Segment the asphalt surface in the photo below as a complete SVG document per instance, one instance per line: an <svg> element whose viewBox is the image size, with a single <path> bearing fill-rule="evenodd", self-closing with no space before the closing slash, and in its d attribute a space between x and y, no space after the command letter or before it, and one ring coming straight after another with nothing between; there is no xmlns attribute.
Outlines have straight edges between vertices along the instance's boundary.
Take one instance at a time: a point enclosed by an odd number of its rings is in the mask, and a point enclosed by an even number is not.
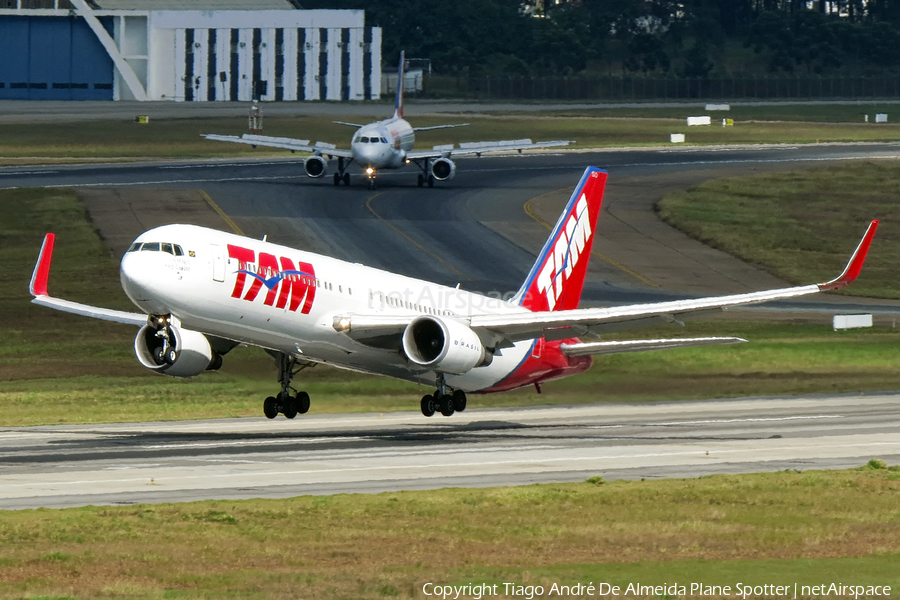
<svg viewBox="0 0 900 600"><path fill-rule="evenodd" d="M675 477L717 473L857 466L875 455L895 463L900 456L897 397L888 395L514 410L472 410L449 419L426 419L419 414L312 416L294 421L251 419L200 422L0 429L0 508L193 500L433 488L453 485L482 486L577 480L589 477ZM572 152L459 160L457 177L432 189L417 188L413 169L383 174L374 193L355 182L350 188L307 178L295 158L134 164L0 168L0 187L72 187L87 197L106 194L127 207L130 219L118 219L120 247L155 219L203 218L214 226L353 261L467 289L506 292L517 289L586 164L601 166L611 173L584 298L588 305L649 301L696 295L734 293L785 285L772 276L696 242L657 221L651 207L664 193L720 176L900 157L900 147L894 143L773 147ZM822 300L780 306L792 310L897 312L896 303L836 300ZM865 223L847 223L862 234ZM213 203L197 200L200 189Z"/></svg>
<svg viewBox="0 0 900 600"><path fill-rule="evenodd" d="M309 494L352 493L577 481L599 474L607 480L701 476L710 474L856 467L877 456L891 464L900 463L900 395L873 395L805 398L773 398L720 401L513 409L471 409L448 418L425 419L421 414L314 415L294 421L259 418L165 423L39 427L0 429L0 509L187 501L208 499L278 498Z"/></svg>
<svg viewBox="0 0 900 600"><path fill-rule="evenodd" d="M517 290L549 233L546 223L553 223L587 164L608 169L610 176L584 296L585 304L617 304L752 291L787 285L769 274L693 240L660 222L652 211L653 204L669 191L681 189L714 177L835 164L841 161L900 157L900 147L896 143L733 148L568 152L460 159L456 178L428 190L415 187L416 169L382 172L376 192L368 190L356 174L350 187L331 185L330 179L307 179L297 159L280 159L0 168L0 188L49 186L115 190L123 198L133 189L202 189L242 232L299 248L448 285L460 284L466 289L504 294ZM179 222L179 212L148 197L131 208ZM143 220L110 227L126 241L144 231ZM863 233L866 223L847 223L847 227ZM230 229L221 219L215 221L221 229ZM835 276L844 264L835 264Z"/></svg>

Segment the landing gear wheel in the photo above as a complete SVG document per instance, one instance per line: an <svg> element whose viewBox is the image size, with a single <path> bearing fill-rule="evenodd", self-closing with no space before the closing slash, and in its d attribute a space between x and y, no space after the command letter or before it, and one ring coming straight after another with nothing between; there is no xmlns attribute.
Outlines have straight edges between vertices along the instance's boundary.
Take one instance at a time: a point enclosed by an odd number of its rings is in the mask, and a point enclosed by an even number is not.
<svg viewBox="0 0 900 600"><path fill-rule="evenodd" d="M176 362L177 358L177 351L173 348L167 351L165 355L165 361L167 364L172 365Z"/></svg>
<svg viewBox="0 0 900 600"><path fill-rule="evenodd" d="M454 391L452 396L453 402L453 406L456 412L462 412L466 409L467 403L467 398L465 393L461 390Z"/></svg>
<svg viewBox="0 0 900 600"><path fill-rule="evenodd" d="M153 358L157 365L162 365L165 361L165 353L162 347L158 347L153 350Z"/></svg>
<svg viewBox="0 0 900 600"><path fill-rule="evenodd" d="M420 404L423 415L427 417L432 417L435 413L435 400L433 396L429 395L425 395L422 399Z"/></svg>
<svg viewBox="0 0 900 600"><path fill-rule="evenodd" d="M265 399L263 409L264 407L264 413L267 418L272 419L277 417L278 413L277 398L269 396Z"/></svg>
<svg viewBox="0 0 900 600"><path fill-rule="evenodd" d="M455 411L454 406L453 397L448 394L440 397L440 411L442 415L448 417L453 415Z"/></svg>
<svg viewBox="0 0 900 600"><path fill-rule="evenodd" d="M310 398L308 393L301 391L297 395L294 401L297 413L302 414L307 413L310 407Z"/></svg>
<svg viewBox="0 0 900 600"><path fill-rule="evenodd" d="M432 175L429 175L427 179L427 183L429 188L433 188L435 179L434 178Z"/></svg>
<svg viewBox="0 0 900 600"><path fill-rule="evenodd" d="M349 186L350 184L350 175L349 173L345 173L342 178L342 180L345 186Z"/></svg>
<svg viewBox="0 0 900 600"><path fill-rule="evenodd" d="M417 183L418 187L423 187L424 185L425 179L423 175L422 174L418 174Z"/></svg>
<svg viewBox="0 0 900 600"><path fill-rule="evenodd" d="M339 174L335 173L333 176L333 180L334 186L338 186L341 182L341 178Z"/></svg>
<svg viewBox="0 0 900 600"><path fill-rule="evenodd" d="M284 394L279 399L284 416L289 419L295 418L298 412L295 400L288 394Z"/></svg>

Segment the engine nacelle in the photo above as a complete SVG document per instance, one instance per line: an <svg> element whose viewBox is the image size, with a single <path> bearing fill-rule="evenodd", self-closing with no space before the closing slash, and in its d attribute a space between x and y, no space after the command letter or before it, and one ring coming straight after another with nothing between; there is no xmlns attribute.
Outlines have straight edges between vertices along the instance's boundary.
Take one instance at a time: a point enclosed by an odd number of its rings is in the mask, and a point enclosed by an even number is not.
<svg viewBox="0 0 900 600"><path fill-rule="evenodd" d="M414 319L405 329L402 339L402 346L405 354L410 361L423 367L431 368L442 373L463 374L476 367L489 365L493 357L484 347L476 333L464 324L452 319L444 319L428 316L421 316Z"/></svg>
<svg viewBox="0 0 900 600"><path fill-rule="evenodd" d="M455 163L447 158L439 158L431 163L431 173L435 180L443 181L451 179L455 176L456 170Z"/></svg>
<svg viewBox="0 0 900 600"><path fill-rule="evenodd" d="M304 165L307 175L312 178L318 178L327 175L327 169L328 165L327 161L323 156L315 155L306 159Z"/></svg>
<svg viewBox="0 0 900 600"><path fill-rule="evenodd" d="M135 339L135 353L140 363L148 368L170 376L181 377L193 377L207 370L216 370L222 366L222 358L211 347L208 339L202 333L177 327L173 325L169 327L170 344L167 351L163 352L163 338L157 335L157 329L146 324L138 333Z"/></svg>

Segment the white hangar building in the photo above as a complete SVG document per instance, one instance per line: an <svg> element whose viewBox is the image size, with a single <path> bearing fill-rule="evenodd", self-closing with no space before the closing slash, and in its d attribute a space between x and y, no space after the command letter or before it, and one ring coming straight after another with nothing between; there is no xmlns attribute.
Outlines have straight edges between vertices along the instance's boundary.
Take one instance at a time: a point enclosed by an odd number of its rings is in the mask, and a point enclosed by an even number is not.
<svg viewBox="0 0 900 600"><path fill-rule="evenodd" d="M287 0L0 0L0 56L23 58L0 64L0 99L63 99L215 101L367 100L381 96L381 28L366 27L362 10L300 10Z"/></svg>

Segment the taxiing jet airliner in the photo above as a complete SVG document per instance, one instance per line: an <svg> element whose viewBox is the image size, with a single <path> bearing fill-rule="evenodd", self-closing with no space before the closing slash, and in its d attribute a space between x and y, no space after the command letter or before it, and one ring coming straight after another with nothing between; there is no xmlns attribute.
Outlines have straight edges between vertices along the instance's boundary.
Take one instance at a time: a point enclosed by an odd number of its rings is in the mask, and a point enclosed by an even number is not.
<svg viewBox="0 0 900 600"><path fill-rule="evenodd" d="M206 139L285 149L313 153L303 162L307 175L314 178L327 176L329 158L338 157L337 171L333 175L334 186L350 183L350 175L347 170L351 163L358 163L367 177L370 188L374 188L376 176L381 169L396 169L412 162L419 166L418 185L433 187L435 180L444 181L455 177L456 167L450 156L481 154L485 152L521 150L563 146L573 143L568 141L533 142L529 139L504 141L461 143L457 149L452 144L435 146L429 151L414 151L415 131L431 130L464 126L468 124L453 124L424 127L412 127L403 117L403 90L405 53L401 53L394 115L389 119L364 125L337 121L333 122L358 128L352 138L349 150L335 148L334 144L297 139L246 134L240 137L214 134L203 134Z"/></svg>
<svg viewBox="0 0 900 600"><path fill-rule="evenodd" d="M436 391L421 398L421 411L428 417L439 411L446 417L467 407L466 392L499 392L580 373L589 368L593 355L746 341L728 337L583 342L576 338L665 322L676 322L687 314L804 295L844 287L858 276L878 224L873 220L842 274L826 283L734 295L604 308L578 309L600 211L607 173L588 167L519 291L507 300L451 288L254 239L190 225L165 225L140 234L120 261L121 286L142 313L115 311L57 299L47 294L54 234L47 233L30 284L34 303L67 312L139 326L133 347L141 365L165 375L188 377L220 368L224 354L241 343L262 347L277 359L281 391L264 401L264 414L271 419L281 413L290 419L309 410L309 395L290 386L298 369L319 363L436 386Z"/></svg>

